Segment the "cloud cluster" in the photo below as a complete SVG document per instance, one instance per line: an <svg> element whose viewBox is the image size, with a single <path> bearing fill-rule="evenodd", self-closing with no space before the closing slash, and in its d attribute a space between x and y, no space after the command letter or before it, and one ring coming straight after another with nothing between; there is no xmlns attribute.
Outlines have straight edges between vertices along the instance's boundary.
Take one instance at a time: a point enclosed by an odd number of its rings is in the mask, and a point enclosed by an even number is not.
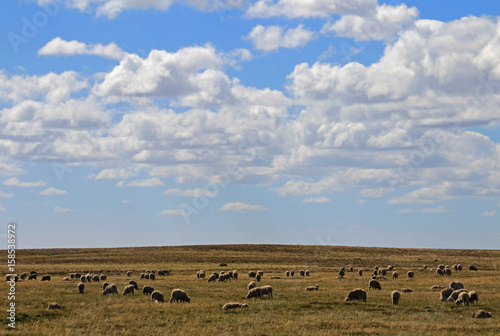
<svg viewBox="0 0 500 336"><path fill-rule="evenodd" d="M259 205L254 205L238 202L232 202L224 205L219 209L222 211L240 212L259 211L265 211L269 210L269 208Z"/></svg>
<svg viewBox="0 0 500 336"><path fill-rule="evenodd" d="M312 31L305 29L302 23L295 28L291 28L285 31L281 26L271 26L265 27L261 25L258 25L253 28L246 38L251 41L255 48L264 51L276 51L280 48L287 48L291 49L305 46L309 41L313 39L314 35Z"/></svg>
<svg viewBox="0 0 500 336"><path fill-rule="evenodd" d="M52 55L61 56L84 55L93 55L118 60L122 59L125 55L125 54L114 42L107 45L95 44L88 45L84 43L75 40L69 41L64 40L57 36L38 51L38 55L49 56L54 56Z"/></svg>

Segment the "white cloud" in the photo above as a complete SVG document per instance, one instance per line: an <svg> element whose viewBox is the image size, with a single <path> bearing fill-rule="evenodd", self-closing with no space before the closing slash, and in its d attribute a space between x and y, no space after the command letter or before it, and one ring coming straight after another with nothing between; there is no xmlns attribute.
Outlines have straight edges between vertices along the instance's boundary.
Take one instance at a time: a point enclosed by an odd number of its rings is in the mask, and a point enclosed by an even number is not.
<svg viewBox="0 0 500 336"><path fill-rule="evenodd" d="M153 177L155 178L144 179L131 181L126 184L129 187L153 187L162 186L165 184L157 177Z"/></svg>
<svg viewBox="0 0 500 336"><path fill-rule="evenodd" d="M13 177L3 181L4 186L15 187L22 187L26 188L33 187L40 187L46 185L46 182L40 180L36 182L21 182L17 177Z"/></svg>
<svg viewBox="0 0 500 336"><path fill-rule="evenodd" d="M182 189L169 189L164 192L164 195L172 195L179 196L192 197L196 197L204 195L209 197L213 197L217 195L217 192L201 188L180 190Z"/></svg>
<svg viewBox="0 0 500 336"><path fill-rule="evenodd" d="M238 202L231 202L233 203L228 203L224 205L219 209L222 211L245 212L252 211L266 211L270 209L268 208L263 206L257 205L252 205L244 203Z"/></svg>
<svg viewBox="0 0 500 336"><path fill-rule="evenodd" d="M482 213L482 216L497 216L499 215L498 211L494 210L490 211L486 211Z"/></svg>
<svg viewBox="0 0 500 336"><path fill-rule="evenodd" d="M330 199L328 197L324 196L320 197L316 197L306 198L302 201L305 203L329 203L330 201Z"/></svg>
<svg viewBox="0 0 500 336"><path fill-rule="evenodd" d="M107 45L97 44L92 44L88 45L84 43L75 40L69 41L64 40L59 37L56 37L40 49L38 51L38 55L47 56L53 55L58 56L87 55L93 55L118 60L122 59L127 54L119 48L114 42Z"/></svg>
<svg viewBox="0 0 500 336"><path fill-rule="evenodd" d="M296 28L291 28L287 30L280 26L271 26L265 27L261 25L256 25L245 38L251 41L255 48L264 51L275 51L281 48L285 48L292 49L305 46L310 41L314 38L314 32L305 29L303 24L299 24Z"/></svg>
<svg viewBox="0 0 500 336"><path fill-rule="evenodd" d="M425 213L443 213L450 212L450 210L444 206L437 206L439 207L431 208L424 208L419 210L407 209L398 210L397 212L400 213L406 214Z"/></svg>
<svg viewBox="0 0 500 336"><path fill-rule="evenodd" d="M60 213L71 212L81 212L81 210L68 208L65 208L57 206L55 207L54 207L53 211L56 212Z"/></svg>
<svg viewBox="0 0 500 336"><path fill-rule="evenodd" d="M64 190L61 190L51 187L39 193L39 195L49 196L50 195L61 195L68 194L68 192Z"/></svg>
<svg viewBox="0 0 500 336"><path fill-rule="evenodd" d="M0 211L6 211L9 210L1 205L0 206Z"/></svg>
<svg viewBox="0 0 500 336"><path fill-rule="evenodd" d="M126 179L132 177L136 175L135 173L129 170L125 169L119 169L111 168L109 169L104 169L99 172L95 178L96 180L103 179Z"/></svg>
<svg viewBox="0 0 500 336"><path fill-rule="evenodd" d="M159 215L169 215L184 216L186 214L185 211L184 211L180 209L168 209L159 213Z"/></svg>
<svg viewBox="0 0 500 336"><path fill-rule="evenodd" d="M0 192L0 198L9 198L15 195L13 194L15 193L5 193L1 191Z"/></svg>

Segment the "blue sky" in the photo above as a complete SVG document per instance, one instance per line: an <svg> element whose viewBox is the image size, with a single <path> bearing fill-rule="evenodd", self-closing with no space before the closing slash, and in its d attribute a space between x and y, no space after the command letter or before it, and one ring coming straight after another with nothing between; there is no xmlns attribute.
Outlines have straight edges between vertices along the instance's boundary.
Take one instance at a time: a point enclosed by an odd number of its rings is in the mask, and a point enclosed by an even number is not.
<svg viewBox="0 0 500 336"><path fill-rule="evenodd" d="M2 1L0 52L0 213L3 223L18 222L18 248L95 247L243 243L318 244L368 246L499 249L500 245L500 111L500 24L497 17L500 7L492 1L426 1L322 0L302 1L284 0L146 0L139 2L127 0Z"/></svg>

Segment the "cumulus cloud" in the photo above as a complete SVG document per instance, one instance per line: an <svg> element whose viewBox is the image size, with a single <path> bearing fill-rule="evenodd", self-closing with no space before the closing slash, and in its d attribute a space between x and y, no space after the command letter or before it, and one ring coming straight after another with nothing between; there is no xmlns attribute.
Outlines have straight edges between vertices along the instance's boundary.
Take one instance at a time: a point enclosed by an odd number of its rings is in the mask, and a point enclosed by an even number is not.
<svg viewBox="0 0 500 336"><path fill-rule="evenodd" d="M135 173L129 170L125 169L122 169L111 168L107 169L104 169L99 172L95 178L96 180L103 179L126 179L135 176Z"/></svg>
<svg viewBox="0 0 500 336"><path fill-rule="evenodd" d="M51 187L39 193L39 195L47 196L56 195L64 195L69 193L67 191L58 189Z"/></svg>
<svg viewBox="0 0 500 336"><path fill-rule="evenodd" d="M88 45L84 43L75 40L69 41L64 40L59 37L56 37L40 49L38 51L38 55L47 56L53 55L58 56L87 55L93 55L118 60L122 59L126 54L114 42L107 45L97 44L92 44Z"/></svg>
<svg viewBox="0 0 500 336"><path fill-rule="evenodd" d="M6 211L9 210L1 205L0 206L0 211Z"/></svg>
<svg viewBox="0 0 500 336"><path fill-rule="evenodd" d="M159 215L166 215L173 216L171 215L178 216L182 216L186 215L186 212L184 210L178 209L168 209L159 213Z"/></svg>
<svg viewBox="0 0 500 336"><path fill-rule="evenodd" d="M315 37L313 32L305 28L303 24L299 24L296 28L291 28L287 30L280 26L271 26L265 27L261 25L256 25L244 39L250 40L256 49L267 51L276 51L280 48L286 48L291 49L304 46Z"/></svg>
<svg viewBox="0 0 500 336"><path fill-rule="evenodd" d="M17 177L13 177L3 181L3 185L10 187L21 187L25 188L34 187L40 187L46 185L46 182L39 180L36 182L21 182Z"/></svg>
<svg viewBox="0 0 500 336"><path fill-rule="evenodd" d="M64 213L77 212L81 212L81 210L77 209L66 208L57 206L55 207L54 207L53 211L59 213Z"/></svg>
<svg viewBox="0 0 500 336"><path fill-rule="evenodd" d="M12 193L7 193L0 191L0 198L9 198L13 196L15 195Z"/></svg>
<svg viewBox="0 0 500 336"><path fill-rule="evenodd" d="M494 210L490 210L492 211L486 211L482 213L482 216L486 216L488 217L493 216L497 216L499 215L498 211Z"/></svg>
<svg viewBox="0 0 500 336"><path fill-rule="evenodd" d="M330 199L328 197L324 196L320 197L314 197L306 198L302 201L305 203L329 203L330 201Z"/></svg>
<svg viewBox="0 0 500 336"><path fill-rule="evenodd" d="M222 211L242 212L257 211L266 211L270 209L268 208L263 206L257 205L252 205L244 203L238 202L232 202L224 205L219 209Z"/></svg>
<svg viewBox="0 0 500 336"><path fill-rule="evenodd" d="M128 182L125 186L132 187L151 187L164 186L164 182L159 179L157 176L153 178L136 180Z"/></svg>
<svg viewBox="0 0 500 336"><path fill-rule="evenodd" d="M204 196L213 197L217 195L217 192L201 188L180 190L182 189L174 188L176 189L169 189L164 192L165 195L183 196L188 197L196 197L204 195Z"/></svg>
<svg viewBox="0 0 500 336"><path fill-rule="evenodd" d="M398 210L397 212L399 213L406 214L425 213L443 213L450 212L450 210L444 206L437 206L439 207L431 208L424 208L419 210L407 209Z"/></svg>

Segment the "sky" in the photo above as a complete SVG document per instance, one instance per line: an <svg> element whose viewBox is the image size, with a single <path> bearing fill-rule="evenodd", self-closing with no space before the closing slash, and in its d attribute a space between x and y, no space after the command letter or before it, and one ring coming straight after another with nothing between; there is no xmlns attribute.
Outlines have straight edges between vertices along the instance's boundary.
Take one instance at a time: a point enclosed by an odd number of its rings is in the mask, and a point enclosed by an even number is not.
<svg viewBox="0 0 500 336"><path fill-rule="evenodd" d="M0 3L0 191L1 245L6 247L7 224L17 222L17 248L156 246L204 244L289 244L483 249L500 249L500 37L499 4L489 0L474 1L280 0L67 0L14 0Z"/></svg>

